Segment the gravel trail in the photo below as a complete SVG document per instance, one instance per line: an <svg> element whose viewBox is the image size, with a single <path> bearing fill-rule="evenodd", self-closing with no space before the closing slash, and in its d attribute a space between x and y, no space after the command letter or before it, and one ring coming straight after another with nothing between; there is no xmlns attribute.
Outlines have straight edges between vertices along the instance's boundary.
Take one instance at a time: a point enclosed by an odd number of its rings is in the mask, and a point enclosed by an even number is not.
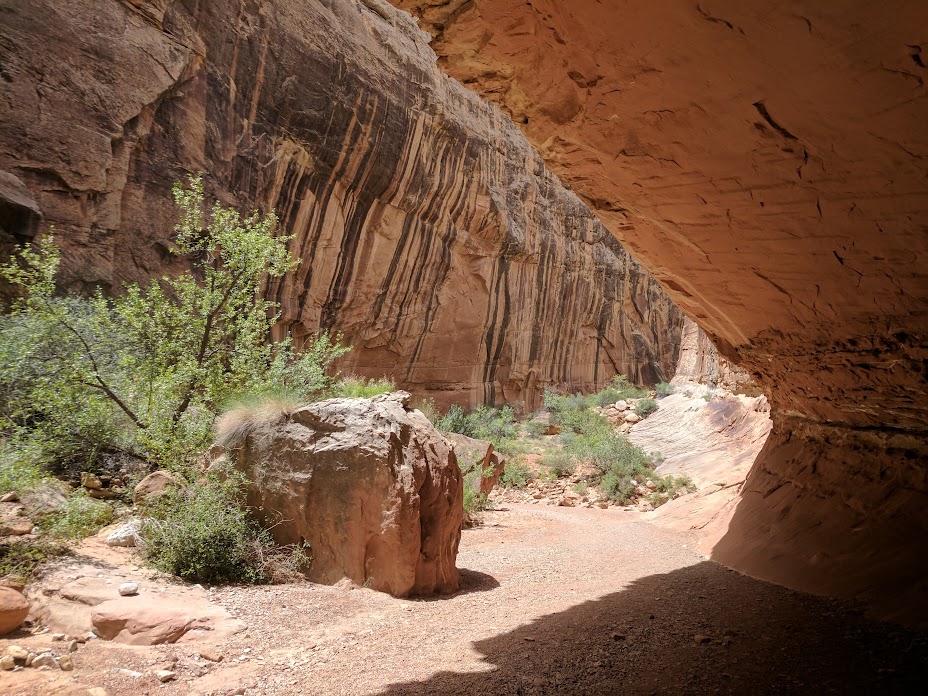
<svg viewBox="0 0 928 696"><path fill-rule="evenodd" d="M213 599L247 622L248 630L213 646L225 656L224 662L203 664L197 644L133 648L92 641L75 654L76 671L41 677L41 673L0 675L0 693L86 694L89 686L103 687L110 696L157 694L436 694L915 693L925 686L928 640L925 635L870 621L845 603L804 595L745 577L703 559L690 535L650 525L633 512L514 505L484 514L484 525L464 532L458 562L464 582L460 593L440 598L401 600L368 590L310 585L218 588ZM177 658L175 681L160 685L150 673L155 662ZM111 672L116 667L146 672L136 679Z"/></svg>

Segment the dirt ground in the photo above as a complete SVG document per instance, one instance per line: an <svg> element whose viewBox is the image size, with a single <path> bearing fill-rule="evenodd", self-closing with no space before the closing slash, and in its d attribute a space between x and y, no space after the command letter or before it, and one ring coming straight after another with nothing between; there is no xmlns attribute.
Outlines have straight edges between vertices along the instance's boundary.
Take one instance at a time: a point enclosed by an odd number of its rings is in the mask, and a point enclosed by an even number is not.
<svg viewBox="0 0 928 696"><path fill-rule="evenodd" d="M652 525L630 511L514 505L484 514L484 525L464 532L458 561L464 585L458 594L439 598L400 600L373 591L306 584L265 587L227 587L209 590L210 600L246 623L247 629L229 638L192 644L136 648L92 639L74 654L74 672L29 669L0 673L0 694L84 694L118 696L193 694L692 694L920 693L928 684L928 635L872 621L847 604L797 593L739 575L700 557L689 534ZM51 644L49 635L30 636L23 632L0 642L0 651L15 642L32 650ZM96 562L103 573L133 566L129 550ZM160 684L153 672L176 658L175 680ZM205 647L222 653L224 660L215 664L198 656ZM133 670L142 676L114 673L114 669Z"/></svg>

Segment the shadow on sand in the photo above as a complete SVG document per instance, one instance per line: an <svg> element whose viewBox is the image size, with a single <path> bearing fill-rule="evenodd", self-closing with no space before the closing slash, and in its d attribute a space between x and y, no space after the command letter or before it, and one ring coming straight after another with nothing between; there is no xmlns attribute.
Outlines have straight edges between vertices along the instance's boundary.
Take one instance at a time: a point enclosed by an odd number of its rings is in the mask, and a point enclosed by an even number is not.
<svg viewBox="0 0 928 696"><path fill-rule="evenodd" d="M738 574L709 561L672 572L641 578L624 590L539 619L509 632L473 644L485 656L488 672L440 672L424 681L392 685L384 694L870 694L922 694L928 682L928 634L870 620L849 604L799 593Z"/></svg>

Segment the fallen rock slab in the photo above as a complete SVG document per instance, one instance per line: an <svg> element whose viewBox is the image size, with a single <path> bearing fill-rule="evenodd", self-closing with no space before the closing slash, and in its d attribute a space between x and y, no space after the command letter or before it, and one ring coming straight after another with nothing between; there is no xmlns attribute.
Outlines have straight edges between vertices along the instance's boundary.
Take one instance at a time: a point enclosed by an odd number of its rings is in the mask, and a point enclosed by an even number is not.
<svg viewBox="0 0 928 696"><path fill-rule="evenodd" d="M237 628L240 622L231 620L224 610L207 605L199 607L167 599L125 597L104 602L91 611L91 620L95 633L102 639L130 645L154 645L177 642L192 632L191 638L205 634L211 634L232 624Z"/></svg>

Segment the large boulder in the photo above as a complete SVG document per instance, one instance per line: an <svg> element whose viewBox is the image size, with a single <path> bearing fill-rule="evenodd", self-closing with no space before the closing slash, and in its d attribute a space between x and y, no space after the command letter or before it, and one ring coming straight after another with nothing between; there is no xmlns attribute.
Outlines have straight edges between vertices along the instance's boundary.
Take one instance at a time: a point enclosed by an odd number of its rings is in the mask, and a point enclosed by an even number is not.
<svg viewBox="0 0 928 696"><path fill-rule="evenodd" d="M0 636L7 634L19 627L26 618L29 611L30 605L27 599L19 592L9 587L0 587Z"/></svg>
<svg viewBox="0 0 928 696"><path fill-rule="evenodd" d="M150 505L155 503L160 499L166 496L179 485L175 476L169 472L164 470L158 470L146 476L135 486L133 494L134 502L138 505Z"/></svg>
<svg viewBox="0 0 928 696"><path fill-rule="evenodd" d="M463 512L461 475L451 445L419 411L407 408L409 393L396 392L367 399L332 399L308 405L274 422L257 422L232 459L249 480L248 503L257 509L279 544L310 544L313 560L307 575L311 581L333 584L345 578L364 586L399 596L454 592L460 584L455 564Z"/></svg>

